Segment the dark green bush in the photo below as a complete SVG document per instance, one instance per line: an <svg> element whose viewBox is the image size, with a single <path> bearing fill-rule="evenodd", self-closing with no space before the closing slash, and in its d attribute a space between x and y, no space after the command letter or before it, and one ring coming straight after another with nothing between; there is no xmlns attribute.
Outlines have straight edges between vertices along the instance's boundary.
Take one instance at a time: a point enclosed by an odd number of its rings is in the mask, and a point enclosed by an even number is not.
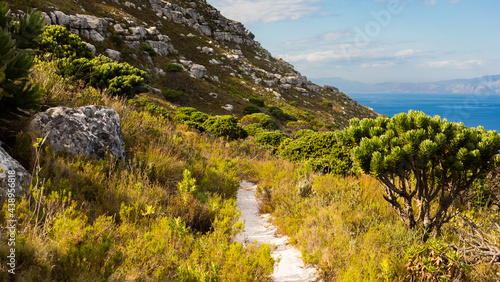
<svg viewBox="0 0 500 282"><path fill-rule="evenodd" d="M146 44L141 44L140 47L141 50L146 52L152 57L156 56L156 51L150 46Z"/></svg>
<svg viewBox="0 0 500 282"><path fill-rule="evenodd" d="M284 140L290 138L287 134L280 131L275 131L271 132L261 132L257 134L256 133L256 137L255 142L260 145L269 146L271 146L277 148Z"/></svg>
<svg viewBox="0 0 500 282"><path fill-rule="evenodd" d="M199 111L194 108L190 107L188 107L178 108L175 118L178 122L183 122L190 121L202 124L204 122L208 119L208 115Z"/></svg>
<svg viewBox="0 0 500 282"><path fill-rule="evenodd" d="M325 100L323 102L322 100L322 105L329 107L331 107L333 104L331 101Z"/></svg>
<svg viewBox="0 0 500 282"><path fill-rule="evenodd" d="M261 111L257 106L253 105L248 105L244 107L243 113L246 115L252 114L255 113L260 113Z"/></svg>
<svg viewBox="0 0 500 282"><path fill-rule="evenodd" d="M224 116L216 117L212 117L208 119L203 123L203 127L207 129L207 131L214 135L218 137L226 137L230 140L233 140L243 138L247 138L248 134L238 123L238 119L232 116L226 115Z"/></svg>
<svg viewBox="0 0 500 282"><path fill-rule="evenodd" d="M83 80L93 87L102 88L107 88L110 93L117 95L123 95L130 96L142 92L147 91L148 86L146 85L149 81L147 74L143 71L136 68L126 63L118 63L102 55L100 55L90 60L86 58L81 58L73 60L61 60L59 63L60 73L65 77L72 77Z"/></svg>
<svg viewBox="0 0 500 282"><path fill-rule="evenodd" d="M179 91L171 89L168 89L162 92L162 93L165 99L170 100L175 100L181 97L184 93L183 91Z"/></svg>
<svg viewBox="0 0 500 282"><path fill-rule="evenodd" d="M180 65L173 63L169 63L166 68L165 70L168 72L180 72L182 71L182 67Z"/></svg>
<svg viewBox="0 0 500 282"><path fill-rule="evenodd" d="M245 127L245 129L249 135L250 136L254 136L259 133L262 132L267 131L267 130L263 128L262 124L258 123L252 123L254 124L249 124L249 125Z"/></svg>
<svg viewBox="0 0 500 282"><path fill-rule="evenodd" d="M259 107L264 107L265 105L264 100L262 98L256 97L250 97L249 100L249 102Z"/></svg>
<svg viewBox="0 0 500 282"><path fill-rule="evenodd" d="M253 114L247 115L242 118L241 121L242 124L247 125L255 123L257 123L261 124L264 129L272 130L276 130L280 128L279 127L277 123L269 116L265 114L261 113L255 113Z"/></svg>
<svg viewBox="0 0 500 282"><path fill-rule="evenodd" d="M32 53L30 49L36 48L41 37L44 27L44 20L40 12L30 12L25 15L20 17L19 22L12 19L10 10L6 4L0 3L0 93L0 127L5 128L9 121L24 116L29 115L30 111L38 108L41 99L41 95L37 87L29 83L28 76L33 65Z"/></svg>
<svg viewBox="0 0 500 282"><path fill-rule="evenodd" d="M270 107L269 110L270 114L275 117L282 121L296 121L298 120L295 116L288 114L284 112L280 108L276 107Z"/></svg>
<svg viewBox="0 0 500 282"><path fill-rule="evenodd" d="M89 59L93 57L92 50L81 41L80 37L72 33L65 28L61 26L55 25L51 25L46 28L43 34L43 38L40 44L39 49L40 49L39 53L40 55L51 54L52 58L56 59L59 58L73 59L80 58L87 58Z"/></svg>
<svg viewBox="0 0 500 282"><path fill-rule="evenodd" d="M296 107L299 105L297 101L291 101L289 104Z"/></svg>

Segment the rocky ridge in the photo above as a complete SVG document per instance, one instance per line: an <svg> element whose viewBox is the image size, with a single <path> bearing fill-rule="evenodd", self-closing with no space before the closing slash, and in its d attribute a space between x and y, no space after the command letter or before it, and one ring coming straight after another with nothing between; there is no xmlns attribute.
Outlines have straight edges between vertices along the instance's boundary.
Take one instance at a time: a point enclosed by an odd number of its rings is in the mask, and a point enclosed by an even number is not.
<svg viewBox="0 0 500 282"><path fill-rule="evenodd" d="M103 7L113 6L113 12L103 12L99 15L83 14L87 7L80 1L80 12L74 13L64 12L53 7L45 8L43 13L47 24L57 24L65 27L83 38L95 53L101 53L117 61L129 61L150 72L156 79L152 86L153 92L160 93L166 88L174 88L168 78L168 71L163 62L168 61L179 64L195 81L187 83L193 88L174 89L193 94L182 104L207 106L214 114L222 114L230 108L235 115L240 115L250 96L261 96L271 105L282 106L294 114L301 113L316 116L325 123L335 124L340 127L347 126L349 118L358 117L377 117L376 113L371 109L358 104L334 87L322 87L315 84L283 60L275 58L256 41L254 35L239 22L226 18L216 9L205 1L201 0L189 2L152 0L123 2L115 0ZM324 100L332 101L331 106L320 106ZM302 109L289 105L295 100ZM155 53L146 52L145 46L151 48ZM109 44L113 42L123 42L123 44Z"/></svg>

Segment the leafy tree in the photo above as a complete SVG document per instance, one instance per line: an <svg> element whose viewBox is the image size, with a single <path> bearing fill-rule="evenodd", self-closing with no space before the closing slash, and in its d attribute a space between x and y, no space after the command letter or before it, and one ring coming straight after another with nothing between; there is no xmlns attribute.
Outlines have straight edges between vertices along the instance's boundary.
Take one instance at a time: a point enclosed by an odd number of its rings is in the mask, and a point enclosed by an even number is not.
<svg viewBox="0 0 500 282"><path fill-rule="evenodd" d="M261 111L258 107L252 104L250 105L248 105L244 107L243 113L246 115L256 113L260 113Z"/></svg>
<svg viewBox="0 0 500 282"><path fill-rule="evenodd" d="M226 115L225 116L211 117L203 123L203 127L207 129L207 131L214 135L218 137L226 137L230 140L233 140L243 138L247 138L248 134L238 123L238 119L232 116Z"/></svg>
<svg viewBox="0 0 500 282"><path fill-rule="evenodd" d="M360 145L351 150L356 164L364 172L376 177L382 185L384 193L384 199L389 202L409 229L422 225L425 231L424 241L434 231L439 233L441 226L452 218L449 209L455 199L472 187L475 181L485 177L487 173L500 164L499 152L500 148L500 135L495 131L487 131L483 128L467 128L461 123L450 122L437 116L432 118L421 112L411 111L407 113L402 113L392 118L381 117L375 120L351 120L351 125L345 134Z"/></svg>
<svg viewBox="0 0 500 282"><path fill-rule="evenodd" d="M6 4L0 3L0 107L0 127L5 128L8 121L24 116L28 115L31 110L37 109L40 102L41 95L37 87L29 82L28 77L30 70L33 65L33 49L37 48L38 44L41 39L41 35L44 29L45 23L41 13L32 11L22 16L16 22L11 16L11 12Z"/></svg>

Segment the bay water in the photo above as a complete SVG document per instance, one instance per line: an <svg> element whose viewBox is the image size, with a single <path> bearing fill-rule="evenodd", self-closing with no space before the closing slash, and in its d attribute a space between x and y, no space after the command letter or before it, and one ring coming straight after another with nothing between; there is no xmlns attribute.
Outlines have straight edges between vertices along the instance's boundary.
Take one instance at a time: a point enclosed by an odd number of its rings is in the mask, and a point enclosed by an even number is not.
<svg viewBox="0 0 500 282"><path fill-rule="evenodd" d="M387 115L391 117L399 113L411 110L421 111L430 116L438 115L442 118L455 122L463 122L466 126L471 127L483 126L486 130L496 130L500 132L500 94L410 94L406 93L402 94L390 93L350 93L349 96L361 104L372 108L378 113Z"/></svg>

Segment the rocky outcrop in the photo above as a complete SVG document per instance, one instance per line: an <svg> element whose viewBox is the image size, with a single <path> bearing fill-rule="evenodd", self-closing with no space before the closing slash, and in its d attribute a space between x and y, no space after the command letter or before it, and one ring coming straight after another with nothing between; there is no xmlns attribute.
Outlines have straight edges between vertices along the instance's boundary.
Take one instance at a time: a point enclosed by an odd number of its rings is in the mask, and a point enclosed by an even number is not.
<svg viewBox="0 0 500 282"><path fill-rule="evenodd" d="M106 154L112 155L124 161L125 159L125 147L122 135L119 116L117 112L113 109L100 106L87 106L76 108L60 107L50 108L45 112L37 114L30 124L31 131L38 136L46 136L51 149L57 152L66 152L74 156L82 155L89 156L95 156L102 159L106 157Z"/></svg>
<svg viewBox="0 0 500 282"><path fill-rule="evenodd" d="M100 18L90 15L83 15L79 14L73 15L67 15L60 11L53 11L49 13L51 14L42 13L48 25L60 25L66 28L72 32L82 37L98 42L104 41L108 27L109 23L107 19Z"/></svg>
<svg viewBox="0 0 500 282"><path fill-rule="evenodd" d="M11 157L4 149L0 147L0 201L6 198L8 190L14 188L15 190L14 194L19 195L21 191L23 191L25 187L29 186L31 181L31 174L16 160ZM14 183L12 184L9 187L9 183ZM9 178L14 180L9 181Z"/></svg>

